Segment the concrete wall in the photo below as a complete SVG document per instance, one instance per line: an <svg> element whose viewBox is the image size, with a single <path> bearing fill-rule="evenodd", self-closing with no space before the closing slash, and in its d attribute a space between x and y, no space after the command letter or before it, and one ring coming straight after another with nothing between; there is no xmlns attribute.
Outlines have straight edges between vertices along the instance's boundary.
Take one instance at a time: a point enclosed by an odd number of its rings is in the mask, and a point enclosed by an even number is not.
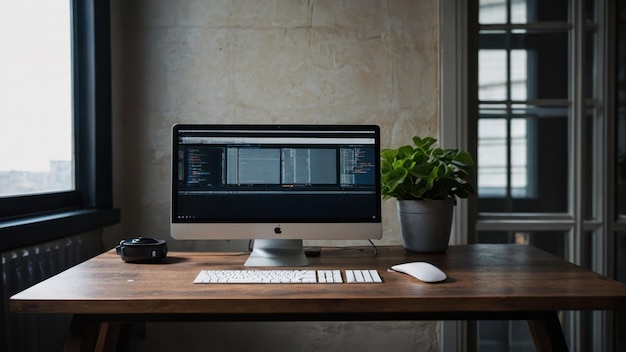
<svg viewBox="0 0 626 352"><path fill-rule="evenodd" d="M173 241L169 235L169 199L170 127L175 123L374 123L381 125L383 147L393 147L408 143L413 135L437 135L439 104L439 8L436 0L112 0L113 105L115 202L122 210L122 223L105 231L105 240L111 247L122 238L141 235L167 239L171 250L242 250L248 245L242 241L194 242ZM169 350L167 343L178 343L182 339L193 345L183 331L196 328L202 339L214 336L213 350L245 350L254 345L272 346L283 341L299 341L296 351L319 350L382 350L386 351L437 350L438 327L437 323L408 323L194 324L150 324L144 349ZM378 244L400 244L394 200L383 203L384 237ZM367 244L360 242L329 242L333 245ZM353 341L358 338L365 339L355 345Z"/></svg>

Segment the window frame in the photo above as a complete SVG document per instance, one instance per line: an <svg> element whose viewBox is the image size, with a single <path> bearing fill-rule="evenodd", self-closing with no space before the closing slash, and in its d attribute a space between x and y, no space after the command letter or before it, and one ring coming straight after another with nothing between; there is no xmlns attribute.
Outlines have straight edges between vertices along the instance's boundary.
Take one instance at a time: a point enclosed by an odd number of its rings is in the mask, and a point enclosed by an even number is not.
<svg viewBox="0 0 626 352"><path fill-rule="evenodd" d="M0 198L0 251L16 248L89 231L120 222L120 210L113 207L112 158L110 16L110 0L91 0L87 1L71 0L71 6L73 126L74 130L74 148L75 190L71 191Z"/></svg>

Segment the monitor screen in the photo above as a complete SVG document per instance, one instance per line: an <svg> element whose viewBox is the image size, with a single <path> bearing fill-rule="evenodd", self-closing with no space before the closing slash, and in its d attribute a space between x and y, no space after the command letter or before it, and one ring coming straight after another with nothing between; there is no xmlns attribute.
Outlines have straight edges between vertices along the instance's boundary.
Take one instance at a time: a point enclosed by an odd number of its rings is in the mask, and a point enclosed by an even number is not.
<svg viewBox="0 0 626 352"><path fill-rule="evenodd" d="M380 135L378 125L229 125L178 124L172 128L172 169L171 236L177 239L255 239L254 250L279 253L292 249L293 244L301 249L303 239L336 240L359 239L377 239L382 237L380 183ZM287 262L277 262L272 259L268 265L293 265Z"/></svg>

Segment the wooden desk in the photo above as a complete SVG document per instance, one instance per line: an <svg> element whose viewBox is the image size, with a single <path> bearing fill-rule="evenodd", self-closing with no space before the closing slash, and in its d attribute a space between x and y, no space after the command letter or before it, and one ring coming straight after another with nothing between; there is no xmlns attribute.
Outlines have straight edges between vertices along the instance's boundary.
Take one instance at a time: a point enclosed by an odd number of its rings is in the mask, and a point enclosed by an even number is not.
<svg viewBox="0 0 626 352"><path fill-rule="evenodd" d="M112 343L119 321L270 321L293 320L301 321L344 320L467 320L499 319L528 320L538 351L568 350L557 315L559 310L613 310L626 308L626 285L596 274L530 246L512 245L451 246L446 254L428 255L409 253L398 247L382 247L374 258L372 248L352 249L324 249L320 258L310 258L310 268L377 269L383 278L383 284L192 284L200 269L242 268L248 254L234 253L171 253L164 264L126 264L112 250L81 264L13 296L10 300L11 311L26 313L73 313L74 317L65 350L91 349ZM406 275L386 271L391 265L408 261L428 261L440 267L450 276L445 282L434 284L423 283Z"/></svg>

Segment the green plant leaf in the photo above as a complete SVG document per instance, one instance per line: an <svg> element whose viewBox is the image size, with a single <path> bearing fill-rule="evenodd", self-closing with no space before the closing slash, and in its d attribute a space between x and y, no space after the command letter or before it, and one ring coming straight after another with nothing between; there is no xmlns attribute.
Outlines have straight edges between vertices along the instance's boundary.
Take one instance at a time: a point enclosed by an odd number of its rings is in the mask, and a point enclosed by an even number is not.
<svg viewBox="0 0 626 352"><path fill-rule="evenodd" d="M395 190L398 186L403 183L405 179L409 172L404 168L396 168L382 176L381 181L386 185L387 189L391 192Z"/></svg>
<svg viewBox="0 0 626 352"><path fill-rule="evenodd" d="M474 164L473 159L469 153L464 151L460 151L454 158L453 162L458 165L472 166Z"/></svg>
<svg viewBox="0 0 626 352"><path fill-rule="evenodd" d="M398 151L394 149L383 149L381 152L381 156L382 160L387 162L392 163L395 159L397 155Z"/></svg>
<svg viewBox="0 0 626 352"><path fill-rule="evenodd" d="M467 181L470 175L469 171L474 161L469 153L452 149L446 149L438 147L433 147L437 142L436 138L414 136L413 140L414 146L406 145L396 149L384 149L381 153L381 193L384 200L394 197L398 199L448 199L465 198L474 193L474 189Z"/></svg>
<svg viewBox="0 0 626 352"><path fill-rule="evenodd" d="M408 158L412 155L414 150L413 147L407 145L399 148L397 153L396 158Z"/></svg>

